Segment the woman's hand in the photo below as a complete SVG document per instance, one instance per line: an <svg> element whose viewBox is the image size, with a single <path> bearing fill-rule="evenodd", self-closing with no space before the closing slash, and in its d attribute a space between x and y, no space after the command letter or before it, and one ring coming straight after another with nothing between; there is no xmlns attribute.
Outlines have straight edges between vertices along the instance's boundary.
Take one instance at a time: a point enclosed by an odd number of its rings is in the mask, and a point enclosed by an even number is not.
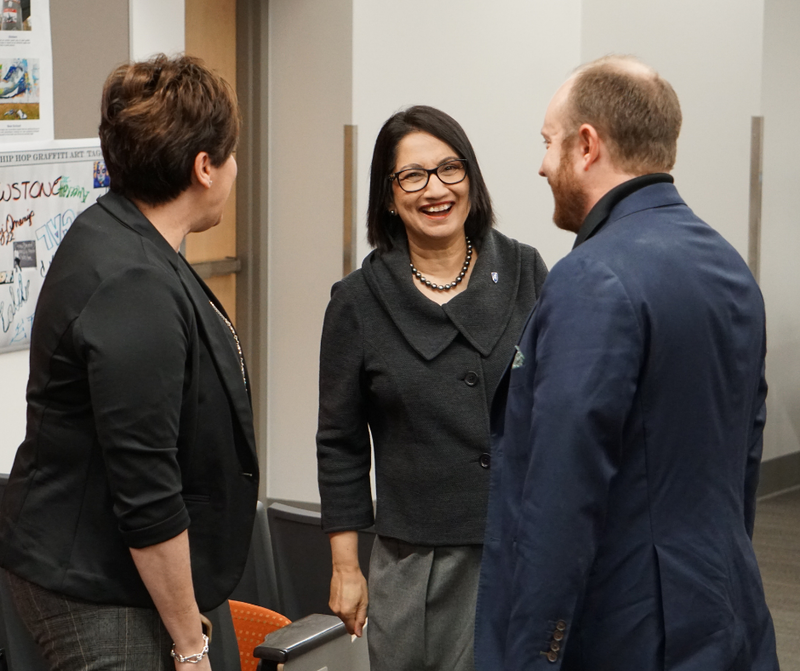
<svg viewBox="0 0 800 671"><path fill-rule="evenodd" d="M361 571L358 559L358 536L356 531L330 533L332 556L332 574L329 607L344 622L348 633L361 637L367 616L368 600L368 592L367 583Z"/></svg>
<svg viewBox="0 0 800 671"><path fill-rule="evenodd" d="M196 636L181 637L181 642L176 641L174 647L175 652L184 656L193 655L203 650L206 641L201 635L198 641ZM174 659L175 671L212 671L208 654L207 653L199 663L184 662Z"/></svg>
<svg viewBox="0 0 800 671"><path fill-rule="evenodd" d="M334 568L332 578L329 605L332 611L343 620L348 633L361 637L367 614L368 598L368 590L366 581L360 569L356 566L355 570L338 570Z"/></svg>
<svg viewBox="0 0 800 671"><path fill-rule="evenodd" d="M200 613L196 604L191 572L188 532L184 531L173 538L158 544L142 548L129 548L138 571L174 644L176 653L186 656L201 653L205 644ZM199 663L193 664L174 661L175 671L212 671L207 654Z"/></svg>
<svg viewBox="0 0 800 671"><path fill-rule="evenodd" d="M176 660L174 660L175 671L212 671L208 656L206 655L199 663L195 664L185 663L181 663Z"/></svg>

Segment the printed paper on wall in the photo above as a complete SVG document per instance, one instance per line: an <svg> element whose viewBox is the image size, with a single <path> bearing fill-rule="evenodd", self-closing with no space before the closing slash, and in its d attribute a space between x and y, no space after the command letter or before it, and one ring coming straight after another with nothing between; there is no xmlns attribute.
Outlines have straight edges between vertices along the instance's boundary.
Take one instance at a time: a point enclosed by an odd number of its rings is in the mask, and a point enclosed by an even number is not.
<svg viewBox="0 0 800 671"><path fill-rule="evenodd" d="M0 353L28 347L36 302L45 276L56 250L75 218L108 190L109 181L98 140L65 140L48 143L30 143L11 150L0 150Z"/></svg>
<svg viewBox="0 0 800 671"><path fill-rule="evenodd" d="M30 140L37 141L48 141L54 139L52 60L49 7L49 0L0 0L0 98L0 144L17 143Z"/></svg>

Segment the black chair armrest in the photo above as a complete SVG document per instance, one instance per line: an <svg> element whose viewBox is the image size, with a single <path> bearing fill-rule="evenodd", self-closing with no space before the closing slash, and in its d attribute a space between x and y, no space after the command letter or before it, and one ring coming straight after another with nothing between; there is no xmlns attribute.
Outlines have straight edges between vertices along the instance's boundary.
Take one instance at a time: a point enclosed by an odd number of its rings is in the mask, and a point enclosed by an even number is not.
<svg viewBox="0 0 800 671"><path fill-rule="evenodd" d="M327 642L347 634L344 624L338 617L332 615L312 614L273 632L265 637L264 642L255 648L253 655L257 658L271 662L284 663Z"/></svg>

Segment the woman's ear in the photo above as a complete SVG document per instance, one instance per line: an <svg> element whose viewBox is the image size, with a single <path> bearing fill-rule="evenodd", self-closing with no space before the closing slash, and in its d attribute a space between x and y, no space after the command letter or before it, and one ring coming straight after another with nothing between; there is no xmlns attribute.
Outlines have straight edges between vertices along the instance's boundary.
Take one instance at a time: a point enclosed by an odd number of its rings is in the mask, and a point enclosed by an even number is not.
<svg viewBox="0 0 800 671"><path fill-rule="evenodd" d="M210 157L208 153L204 151L198 153L194 160L193 173L193 179L201 186L205 188L210 188L212 185L211 170L212 167Z"/></svg>

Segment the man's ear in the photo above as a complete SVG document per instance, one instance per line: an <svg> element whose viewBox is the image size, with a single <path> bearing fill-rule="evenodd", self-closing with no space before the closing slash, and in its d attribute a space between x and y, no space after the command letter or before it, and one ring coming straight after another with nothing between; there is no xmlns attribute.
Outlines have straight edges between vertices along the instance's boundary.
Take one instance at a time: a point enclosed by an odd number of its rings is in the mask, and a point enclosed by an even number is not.
<svg viewBox="0 0 800 671"><path fill-rule="evenodd" d="M210 188L212 184L211 171L211 162L209 154L204 151L197 153L194 161L192 177L197 184L205 188Z"/></svg>
<svg viewBox="0 0 800 671"><path fill-rule="evenodd" d="M589 169L599 158L601 154L601 141L598 133L595 127L589 124L582 124L578 131L578 139L577 143L579 148L584 171Z"/></svg>

